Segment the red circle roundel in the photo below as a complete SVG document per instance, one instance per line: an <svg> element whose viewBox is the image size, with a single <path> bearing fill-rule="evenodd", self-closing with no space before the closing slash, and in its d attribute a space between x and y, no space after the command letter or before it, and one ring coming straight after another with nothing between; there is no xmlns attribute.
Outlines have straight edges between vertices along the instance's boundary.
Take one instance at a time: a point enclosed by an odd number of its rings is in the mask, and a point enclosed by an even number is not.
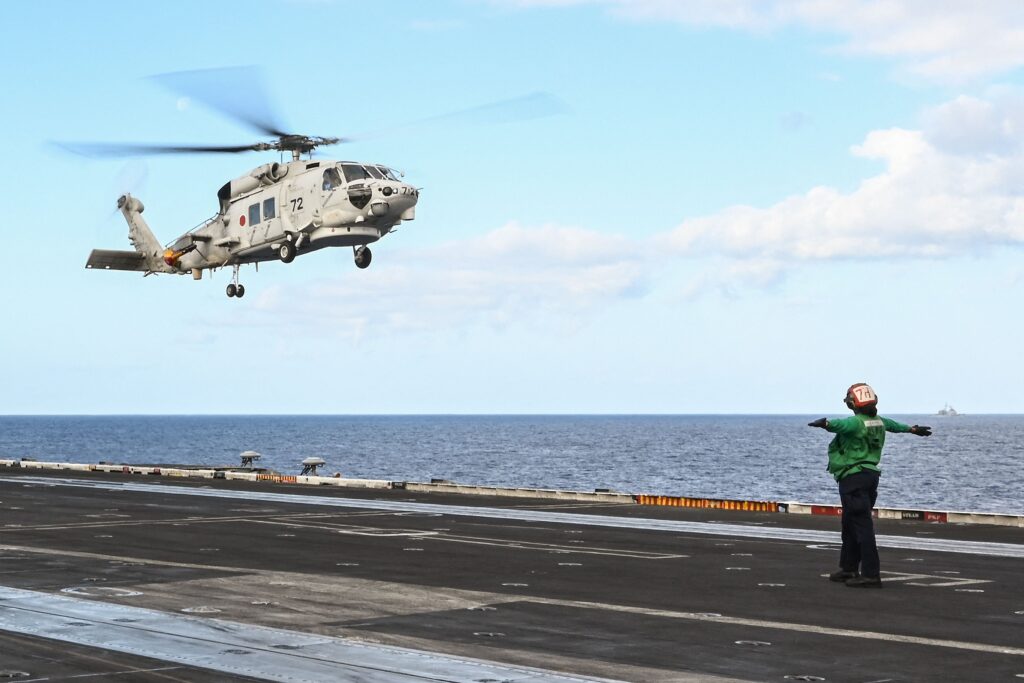
<svg viewBox="0 0 1024 683"><path fill-rule="evenodd" d="M246 221L246 219L244 215L241 215L239 218L239 222L240 226L244 226Z"/></svg>

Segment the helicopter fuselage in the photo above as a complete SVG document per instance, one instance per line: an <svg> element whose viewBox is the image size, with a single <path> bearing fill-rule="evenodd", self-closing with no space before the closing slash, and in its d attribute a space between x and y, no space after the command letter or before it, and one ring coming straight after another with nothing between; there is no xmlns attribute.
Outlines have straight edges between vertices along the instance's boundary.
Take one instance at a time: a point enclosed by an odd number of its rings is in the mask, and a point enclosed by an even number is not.
<svg viewBox="0 0 1024 683"><path fill-rule="evenodd" d="M266 164L224 185L218 193L221 208L215 216L167 245L162 257L167 272L190 273L198 280L203 269L275 260L291 261L296 255L334 246L360 247L377 241L403 221L414 219L419 190L399 179L397 173L383 165L352 162L298 160L287 163Z"/></svg>
<svg viewBox="0 0 1024 683"><path fill-rule="evenodd" d="M92 269L141 271L145 273L191 274L198 281L204 272L231 265L234 271L227 293L230 298L245 295L237 276L240 265L276 260L289 263L298 255L333 246L352 247L356 267L368 268L372 255L367 245L377 241L402 222L413 220L420 190L400 180L400 174L383 165L350 162L301 160L297 158L290 162L265 164L227 183L218 190L219 212L164 247L159 243L143 217L144 206L140 200L127 194L119 197L117 204L129 226L129 239L135 251L93 249L85 266Z"/></svg>

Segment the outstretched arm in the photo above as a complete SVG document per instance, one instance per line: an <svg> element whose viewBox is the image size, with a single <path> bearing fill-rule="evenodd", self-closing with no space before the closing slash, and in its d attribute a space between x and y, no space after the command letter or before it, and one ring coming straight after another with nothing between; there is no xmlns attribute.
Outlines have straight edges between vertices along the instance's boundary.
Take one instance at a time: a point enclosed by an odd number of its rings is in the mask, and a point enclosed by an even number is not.
<svg viewBox="0 0 1024 683"><path fill-rule="evenodd" d="M885 417L881 417L887 431L897 433L911 433L920 436L930 436L932 432L929 426L908 425Z"/></svg>

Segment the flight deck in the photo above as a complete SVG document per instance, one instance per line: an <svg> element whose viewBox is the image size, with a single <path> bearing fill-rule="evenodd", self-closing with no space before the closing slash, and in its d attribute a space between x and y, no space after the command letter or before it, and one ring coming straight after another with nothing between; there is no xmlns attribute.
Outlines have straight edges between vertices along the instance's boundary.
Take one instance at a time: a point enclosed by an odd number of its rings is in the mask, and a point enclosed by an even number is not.
<svg viewBox="0 0 1024 683"><path fill-rule="evenodd" d="M471 495L397 487L285 485L278 481L152 477L120 472L89 472L0 467L0 679L27 681L78 679L131 681L538 681L822 681L868 683L947 680L1024 680L1024 526L934 522L910 519L877 519L884 589L852 589L824 578L837 565L838 519L827 515L774 514L760 511L637 504L636 497Z"/></svg>

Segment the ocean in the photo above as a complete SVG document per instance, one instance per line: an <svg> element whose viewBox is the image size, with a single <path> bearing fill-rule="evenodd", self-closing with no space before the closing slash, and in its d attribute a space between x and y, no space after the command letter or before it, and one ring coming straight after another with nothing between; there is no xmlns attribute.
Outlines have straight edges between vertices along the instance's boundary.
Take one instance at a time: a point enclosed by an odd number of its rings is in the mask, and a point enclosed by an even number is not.
<svg viewBox="0 0 1024 683"><path fill-rule="evenodd" d="M764 415L480 416L0 416L0 459L25 457L48 461L236 465L241 451L253 449L262 454L261 466L297 475L303 458L317 455L328 463L320 472L351 477L412 481L450 480L458 483L590 491L599 488L621 492L838 504L835 484L825 470L827 445L832 435L805 425L819 415L796 416ZM883 456L879 506L1024 514L1024 415L967 415L955 416L889 415L910 424L929 424L935 429L932 438L890 433Z"/></svg>

